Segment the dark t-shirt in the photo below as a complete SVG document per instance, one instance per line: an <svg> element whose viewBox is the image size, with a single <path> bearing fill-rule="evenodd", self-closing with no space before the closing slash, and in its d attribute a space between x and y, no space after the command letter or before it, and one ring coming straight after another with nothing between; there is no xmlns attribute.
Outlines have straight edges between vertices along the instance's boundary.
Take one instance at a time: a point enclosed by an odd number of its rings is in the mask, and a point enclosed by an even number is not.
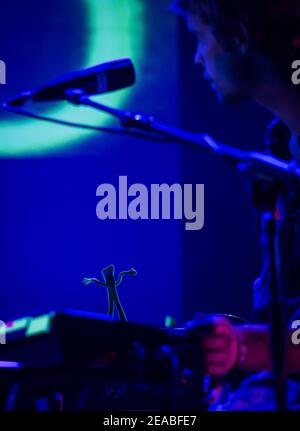
<svg viewBox="0 0 300 431"><path fill-rule="evenodd" d="M269 321L270 305L270 256L268 244L268 239L264 229L266 216L271 211L276 214L276 218L280 220L277 224L276 229L276 236L278 240L282 266L282 272L281 270L286 306L286 312L288 320L290 321L300 317L300 186L292 182L284 185L275 184L256 180L253 185L253 190L254 204L257 214L257 223L260 234L263 263L261 273L259 277L255 282L253 287L254 295L254 309L252 318L252 322L265 323ZM268 152L277 157L287 160L292 161L289 150L289 143L291 136L288 128L280 121L274 120L268 130L266 142Z"/></svg>
<svg viewBox="0 0 300 431"><path fill-rule="evenodd" d="M270 264L268 243L264 227L264 218L271 211L276 214L276 218L280 219L276 233L279 237L282 266L282 272L284 283L284 294L286 302L286 316L289 321L300 319L300 186L292 183L282 186L258 180L253 183L253 192L254 204L257 214L257 224L260 234L263 263L260 276L254 284L254 308L251 322L262 323L269 323L271 302L270 297ZM259 410L274 410L276 406L274 394L272 373L268 372L246 373L236 370L227 376L221 397L216 404L211 406L209 410L246 410L250 411ZM289 149L289 143L291 136L288 128L276 119L269 127L267 137L267 151L276 157L291 161ZM292 375L286 382L286 392L288 409L300 410L300 375Z"/></svg>

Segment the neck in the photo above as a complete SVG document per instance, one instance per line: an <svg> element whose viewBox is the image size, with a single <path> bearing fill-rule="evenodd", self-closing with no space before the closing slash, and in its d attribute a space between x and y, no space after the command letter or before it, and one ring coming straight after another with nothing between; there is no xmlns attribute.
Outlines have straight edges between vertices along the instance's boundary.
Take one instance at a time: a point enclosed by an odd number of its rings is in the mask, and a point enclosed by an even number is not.
<svg viewBox="0 0 300 431"><path fill-rule="evenodd" d="M270 81L261 83L255 91L253 98L259 103L276 115L277 117L287 125L292 133L300 135L300 94L299 89L295 86L290 85L280 82Z"/></svg>
<svg viewBox="0 0 300 431"><path fill-rule="evenodd" d="M254 100L269 110L288 126L294 138L295 138L300 136L300 94L299 89L279 82L271 82L261 83L255 91ZM290 148L292 157L300 161L300 146L293 144ZM292 138L291 142L296 142L297 140Z"/></svg>

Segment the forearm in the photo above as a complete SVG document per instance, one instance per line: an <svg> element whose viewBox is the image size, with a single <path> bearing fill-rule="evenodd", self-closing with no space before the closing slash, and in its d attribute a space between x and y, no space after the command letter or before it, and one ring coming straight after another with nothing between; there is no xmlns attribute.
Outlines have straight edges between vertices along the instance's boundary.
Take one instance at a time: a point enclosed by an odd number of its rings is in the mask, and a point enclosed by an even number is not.
<svg viewBox="0 0 300 431"><path fill-rule="evenodd" d="M236 365L239 368L246 371L271 371L272 369L271 347L269 330L266 326L252 325L247 325L236 328L239 342L239 352ZM285 363L285 370L287 374L300 372L300 345L296 345L292 343L291 334L288 334L286 342Z"/></svg>
<svg viewBox="0 0 300 431"><path fill-rule="evenodd" d="M268 371L272 369L272 364L270 356L270 339L267 327L262 325L244 325L236 328L238 336L239 346L239 351L236 366L245 371Z"/></svg>

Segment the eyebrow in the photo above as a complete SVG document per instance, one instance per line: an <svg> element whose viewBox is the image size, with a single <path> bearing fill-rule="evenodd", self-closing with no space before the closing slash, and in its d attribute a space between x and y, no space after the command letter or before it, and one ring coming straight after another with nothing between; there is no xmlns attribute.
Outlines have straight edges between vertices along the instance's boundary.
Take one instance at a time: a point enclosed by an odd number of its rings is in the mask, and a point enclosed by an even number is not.
<svg viewBox="0 0 300 431"><path fill-rule="evenodd" d="M189 30L190 34L194 37L198 39L204 39L205 34L201 31L193 28Z"/></svg>
<svg viewBox="0 0 300 431"><path fill-rule="evenodd" d="M188 29L189 33L190 33L195 36L199 35L199 31L195 28L191 26L189 26Z"/></svg>

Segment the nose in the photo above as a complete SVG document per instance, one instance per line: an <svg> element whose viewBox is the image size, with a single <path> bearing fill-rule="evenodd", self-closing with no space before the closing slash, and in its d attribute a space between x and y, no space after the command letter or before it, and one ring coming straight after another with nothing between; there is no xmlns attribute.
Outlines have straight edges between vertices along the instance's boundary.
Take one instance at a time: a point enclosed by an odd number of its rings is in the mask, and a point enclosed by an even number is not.
<svg viewBox="0 0 300 431"><path fill-rule="evenodd" d="M199 44L196 49L196 51L194 57L194 63L197 65L204 66L204 62L200 47Z"/></svg>

